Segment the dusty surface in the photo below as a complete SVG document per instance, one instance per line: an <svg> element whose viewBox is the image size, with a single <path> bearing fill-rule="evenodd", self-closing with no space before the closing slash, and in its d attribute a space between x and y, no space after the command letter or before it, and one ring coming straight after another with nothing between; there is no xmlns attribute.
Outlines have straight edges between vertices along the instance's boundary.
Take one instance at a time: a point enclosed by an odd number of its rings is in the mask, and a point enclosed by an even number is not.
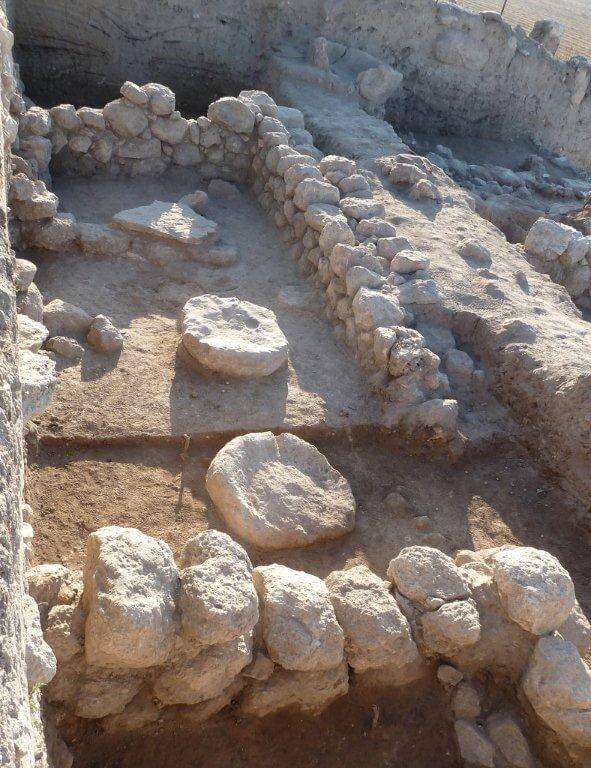
<svg viewBox="0 0 591 768"><path fill-rule="evenodd" d="M347 565L365 563L377 574L384 574L390 559L410 543L429 543L429 534L438 533L446 537L435 544L449 553L461 548L479 549L504 543L526 544L548 550L557 556L573 576L584 610L591 611L591 585L587 545L578 528L568 522L569 499L548 479L538 473L522 450L506 448L451 468L447 463L411 456L395 448L389 440L373 436L358 441L342 436L313 441L349 482L358 506L354 532L337 541L304 549L264 552L246 545L255 565L278 562L325 577L329 572ZM77 449L44 446L38 456L30 456L27 494L36 515L35 557L38 562L58 562L80 568L89 532L108 524L137 527L146 533L165 539L177 555L187 539L208 527L227 530L204 488L206 470L221 444L213 440L192 450L184 463L179 448L129 448ZM384 505L385 496L399 487L412 506L407 515L396 516ZM428 514L431 522L428 531L418 531L412 517Z"/></svg>
<svg viewBox="0 0 591 768"><path fill-rule="evenodd" d="M88 348L81 362L63 369L54 401L40 421L41 433L61 438L90 440L138 438L303 426L343 426L375 423L378 406L346 348L339 346L311 288L301 276L271 222L245 194L228 202L212 200L206 215L219 223L220 238L237 246L241 258L235 267L212 269L187 261L161 268L141 259L98 259L63 253L33 255L39 266L37 281L46 302L58 297L84 308L91 314L106 314L127 336L121 357L99 355ZM231 380L190 366L178 349L180 336L176 323L186 299L205 292L245 299L272 309L290 345L289 364L263 380ZM199 186L195 176L181 173L177 177L131 182L64 180L55 185L64 207L85 221L108 221L114 212L157 199L174 200ZM297 286L307 305L300 310L282 306L277 295L285 286Z"/></svg>
<svg viewBox="0 0 591 768"><path fill-rule="evenodd" d="M279 768L284 765L293 768L357 768L361 765L376 768L393 768L403 765L407 768L455 768L460 765L441 691L426 683L415 684L411 687L368 693L353 686L347 696L339 700L317 718L283 712L254 722L240 717L230 709L202 724L183 724L182 720L156 726L134 734L115 737L91 731L82 742L73 745L75 768L219 768L255 766L259 768ZM378 713L377 726L372 730L375 707Z"/></svg>

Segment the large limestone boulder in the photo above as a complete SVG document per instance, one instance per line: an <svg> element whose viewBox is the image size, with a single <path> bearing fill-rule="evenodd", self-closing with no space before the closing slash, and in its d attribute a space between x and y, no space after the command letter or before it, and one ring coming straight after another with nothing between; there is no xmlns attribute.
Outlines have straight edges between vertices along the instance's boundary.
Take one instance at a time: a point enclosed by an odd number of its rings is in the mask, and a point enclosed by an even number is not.
<svg viewBox="0 0 591 768"><path fill-rule="evenodd" d="M429 547L412 546L404 548L390 563L387 572L388 578L395 584L398 591L408 599L430 610L437 609L445 602L464 599L470 596L468 580L450 558L439 550Z"/></svg>
<svg viewBox="0 0 591 768"><path fill-rule="evenodd" d="M207 548L210 531L205 531L187 544L183 558L189 558L193 563L181 571L179 603L182 630L188 638L203 646L226 642L240 635L249 635L259 619L258 599L252 580L252 568L245 552L235 553L234 547L240 549L237 544L211 556L206 556L201 562L195 562L197 550ZM205 539L205 548L199 546L199 538Z"/></svg>
<svg viewBox="0 0 591 768"><path fill-rule="evenodd" d="M182 342L187 352L199 362L214 371L231 376L249 378L266 376L272 374L287 361L289 345L277 322L275 314L269 309L232 297L220 297L209 293L189 300L183 308Z"/></svg>
<svg viewBox="0 0 591 768"><path fill-rule="evenodd" d="M401 667L417 660L419 654L411 634L408 622L401 612L395 599L382 580L365 566L361 565L344 571L333 572L325 579L337 619L345 634L345 651L349 665L359 672L372 668L387 666Z"/></svg>
<svg viewBox="0 0 591 768"><path fill-rule="evenodd" d="M174 203L157 201L150 204L132 209L122 211L114 215L111 221L112 226L125 231L162 239L182 245L196 245L215 240L217 236L217 224L196 213L187 205L181 202Z"/></svg>
<svg viewBox="0 0 591 768"><path fill-rule="evenodd" d="M148 121L145 112L137 106L124 99L117 99L105 105L103 109L103 115L109 126L117 135L128 138L132 138L138 136L148 127Z"/></svg>
<svg viewBox="0 0 591 768"><path fill-rule="evenodd" d="M163 705L183 704L192 705L217 697L252 660L252 640L250 636L239 636L225 643L210 646L202 650L197 646L185 645L177 649L174 660L163 672L154 685L154 693Z"/></svg>
<svg viewBox="0 0 591 768"><path fill-rule="evenodd" d="M225 97L214 102L209 106L207 116L213 122L229 130L242 134L249 134L253 132L255 121L255 114L244 101L233 97Z"/></svg>
<svg viewBox="0 0 591 768"><path fill-rule="evenodd" d="M86 334L89 330L93 321L92 317L82 309L68 302L58 299L54 299L45 306L43 312L43 321L51 336L62 335L68 336Z"/></svg>
<svg viewBox="0 0 591 768"><path fill-rule="evenodd" d="M523 681L523 690L536 713L565 743L585 748L591 748L591 670L581 659L576 647L558 634L541 637L536 646Z"/></svg>
<svg viewBox="0 0 591 768"><path fill-rule="evenodd" d="M534 224L527 235L525 242L525 248L526 252L535 256L544 261L555 261L565 252L572 238L578 234L575 229L567 225L555 221L551 219L540 218Z"/></svg>
<svg viewBox="0 0 591 768"><path fill-rule="evenodd" d="M270 658L285 669L311 672L328 670L337 667L343 659L344 643L343 632L337 621L328 590L323 581L313 575L291 569L278 564L254 568L253 579L260 599L262 636Z"/></svg>
<svg viewBox="0 0 591 768"><path fill-rule="evenodd" d="M164 663L172 648L175 629L175 598L178 587L178 574L170 549L164 542L147 536L136 529L109 525L89 535L84 573L84 588L83 601L88 614L85 631L85 652L88 663L103 667L144 668Z"/></svg>
<svg viewBox="0 0 591 768"><path fill-rule="evenodd" d="M337 538L351 531L355 521L355 502L348 482L315 447L291 434L274 435L269 432L248 434L233 439L220 450L210 465L206 477L206 487L217 508L231 530L251 544L267 549L307 546L313 543Z"/></svg>
<svg viewBox="0 0 591 768"><path fill-rule="evenodd" d="M541 635L558 628L566 621L575 605L575 595L574 586L569 574L554 556L547 552L529 547L518 547L501 550L493 555L491 560L494 570L495 579L503 606L510 618L529 632Z"/></svg>
<svg viewBox="0 0 591 768"><path fill-rule="evenodd" d="M293 707L313 715L317 714L337 698L348 693L348 665L344 662L332 669L322 672L306 672L290 671L278 668L269 679L262 681L254 681L241 700L241 711L245 714L261 717L281 709Z"/></svg>

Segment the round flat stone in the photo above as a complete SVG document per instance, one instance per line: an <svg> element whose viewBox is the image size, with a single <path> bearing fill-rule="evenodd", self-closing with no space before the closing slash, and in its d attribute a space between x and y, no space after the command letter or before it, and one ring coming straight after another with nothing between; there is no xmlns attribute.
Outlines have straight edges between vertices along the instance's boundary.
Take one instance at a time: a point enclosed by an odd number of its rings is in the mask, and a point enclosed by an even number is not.
<svg viewBox="0 0 591 768"><path fill-rule="evenodd" d="M228 298L207 294L188 300L183 309L182 343L190 355L209 369L231 376L252 378L270 375L287 361L289 347L288 342L277 323L275 315L271 310L233 297Z"/></svg>
<svg viewBox="0 0 591 768"><path fill-rule="evenodd" d="M266 549L295 548L337 538L351 531L355 522L355 501L348 482L315 447L291 434L274 435L270 432L248 434L233 439L220 450L211 463L206 476L206 489L232 532L251 544Z"/></svg>

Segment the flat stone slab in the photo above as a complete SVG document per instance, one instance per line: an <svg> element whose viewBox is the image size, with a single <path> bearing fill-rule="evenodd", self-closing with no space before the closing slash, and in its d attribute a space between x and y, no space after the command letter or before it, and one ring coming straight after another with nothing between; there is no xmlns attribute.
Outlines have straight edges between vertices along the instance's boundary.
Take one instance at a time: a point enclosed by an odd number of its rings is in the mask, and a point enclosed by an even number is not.
<svg viewBox="0 0 591 768"><path fill-rule="evenodd" d="M285 363L288 356L289 344L278 324L275 314L269 309L232 297L222 297L209 294L189 299L183 309L182 343L191 356L211 370L231 376L251 378L270 375Z"/></svg>
<svg viewBox="0 0 591 768"><path fill-rule="evenodd" d="M164 202L156 200L151 204L119 212L113 216L111 223L114 227L146 236L152 236L187 245L197 245L216 238L218 228L216 223L196 213L186 204L179 202Z"/></svg>
<svg viewBox="0 0 591 768"><path fill-rule="evenodd" d="M232 531L249 543L264 549L295 548L338 538L352 531L355 523L355 501L348 482L313 445L289 433L282 434L276 437L270 432L246 434L233 439L220 450L210 465L206 477L206 488L220 513Z"/></svg>

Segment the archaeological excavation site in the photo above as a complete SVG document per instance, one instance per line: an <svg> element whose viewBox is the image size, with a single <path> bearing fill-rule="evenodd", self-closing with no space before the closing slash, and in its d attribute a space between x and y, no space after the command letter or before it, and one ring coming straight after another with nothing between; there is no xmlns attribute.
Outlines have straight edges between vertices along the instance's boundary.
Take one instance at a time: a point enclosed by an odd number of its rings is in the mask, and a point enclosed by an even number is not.
<svg viewBox="0 0 591 768"><path fill-rule="evenodd" d="M14 768L591 768L591 86L591 64L582 56L560 59L562 24L543 18L528 29L510 26L499 12L474 13L444 0L98 0L0 0L1 111L0 388L0 767Z"/></svg>

